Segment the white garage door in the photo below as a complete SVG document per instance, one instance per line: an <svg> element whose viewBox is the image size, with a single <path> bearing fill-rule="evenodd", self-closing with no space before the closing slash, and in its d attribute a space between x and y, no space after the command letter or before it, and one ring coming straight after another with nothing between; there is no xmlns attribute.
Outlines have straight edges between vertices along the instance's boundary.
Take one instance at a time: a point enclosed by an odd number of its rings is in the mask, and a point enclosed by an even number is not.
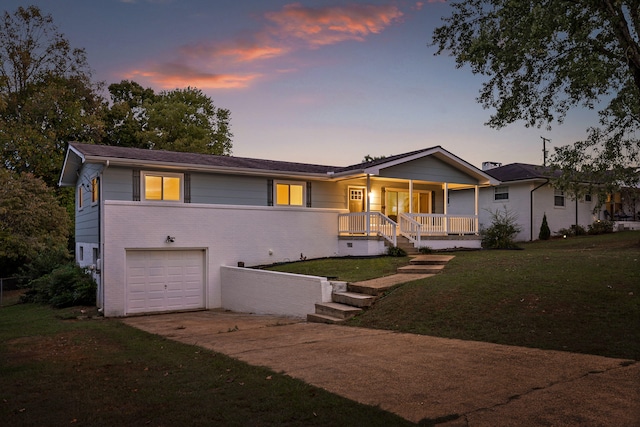
<svg viewBox="0 0 640 427"><path fill-rule="evenodd" d="M136 250L127 252L126 258L127 280L127 314L194 309L204 308L204 251L199 250L149 251Z"/></svg>

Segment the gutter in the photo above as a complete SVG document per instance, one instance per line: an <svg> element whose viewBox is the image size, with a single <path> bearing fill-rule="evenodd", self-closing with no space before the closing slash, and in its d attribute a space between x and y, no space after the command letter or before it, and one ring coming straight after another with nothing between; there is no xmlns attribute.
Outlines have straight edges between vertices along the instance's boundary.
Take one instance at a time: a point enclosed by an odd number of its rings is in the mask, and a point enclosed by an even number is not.
<svg viewBox="0 0 640 427"><path fill-rule="evenodd" d="M533 198L533 193L540 188L546 185L550 182L550 178L545 178L546 181L534 188L530 191L530 241L533 241L533 235L534 219Z"/></svg>
<svg viewBox="0 0 640 427"><path fill-rule="evenodd" d="M99 179L98 193L99 199L98 230L99 234L99 265L96 266L99 267L98 273L100 278L101 309L104 316L105 302L105 294L104 265L104 245L105 247L104 238L104 195L103 176L104 172L110 165L110 161L106 160L104 166L100 172Z"/></svg>

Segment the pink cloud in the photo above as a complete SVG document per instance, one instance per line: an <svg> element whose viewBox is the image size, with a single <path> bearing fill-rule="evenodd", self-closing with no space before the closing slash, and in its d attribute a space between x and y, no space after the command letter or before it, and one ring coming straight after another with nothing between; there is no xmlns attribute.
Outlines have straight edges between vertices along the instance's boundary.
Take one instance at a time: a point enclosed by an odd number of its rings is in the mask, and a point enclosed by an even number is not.
<svg viewBox="0 0 640 427"><path fill-rule="evenodd" d="M128 78L140 77L164 88L192 86L204 89L235 89L248 87L258 79L264 76L265 71L257 72L258 67L265 66L269 60L286 56L303 49L314 49L347 41L365 41L367 37L380 33L393 24L402 20L404 13L396 5L372 5L354 4L350 5L314 8L304 6L299 3L291 3L278 11L268 12L264 15L265 25L260 29L241 38L221 42L203 41L184 46L172 54L166 55L172 59L163 63L151 64L141 69L131 71ZM268 74L279 74L276 69ZM423 1L415 4L422 7Z"/></svg>

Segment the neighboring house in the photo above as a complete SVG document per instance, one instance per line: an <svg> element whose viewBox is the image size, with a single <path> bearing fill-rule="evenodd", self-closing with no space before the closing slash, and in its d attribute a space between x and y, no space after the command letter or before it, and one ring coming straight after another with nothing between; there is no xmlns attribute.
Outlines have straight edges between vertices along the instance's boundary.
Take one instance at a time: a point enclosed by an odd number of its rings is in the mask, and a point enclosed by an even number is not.
<svg viewBox="0 0 640 427"><path fill-rule="evenodd" d="M355 255L377 255L385 252L386 245L396 245L399 238L407 238L416 246L429 246L433 248L479 247L478 228L480 188L498 185L498 180L438 146L347 167L337 167L245 158L71 143L67 151L59 185L76 188L76 259L79 265L92 269L98 285L98 304L106 317L176 310L226 307L221 275L222 266L256 265L308 258ZM465 213L453 214L445 202L451 192L466 190L471 198L462 204Z"/></svg>
<svg viewBox="0 0 640 427"><path fill-rule="evenodd" d="M552 234L562 229L568 229L576 223L586 228L598 219L605 219L602 207L599 212L594 213L597 203L596 196L584 195L577 199L552 186L553 172L548 168L529 164L515 163L502 166L498 163L486 162L482 165L484 171L501 182L499 186L481 189L479 202L481 209L479 215L480 226L486 228L492 224L492 212L507 210L517 216L517 222L523 230L516 236L516 241L537 240L544 215L546 214L548 224ZM449 200L454 204L449 208L450 213L455 214L461 212L460 203L463 207L471 196L462 192L457 194L452 193Z"/></svg>

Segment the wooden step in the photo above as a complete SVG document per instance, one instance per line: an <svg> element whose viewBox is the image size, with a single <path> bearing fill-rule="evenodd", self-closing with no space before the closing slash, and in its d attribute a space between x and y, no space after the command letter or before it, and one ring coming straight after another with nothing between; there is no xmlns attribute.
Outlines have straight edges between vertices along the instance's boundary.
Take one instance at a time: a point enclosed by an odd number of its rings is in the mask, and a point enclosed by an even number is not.
<svg viewBox="0 0 640 427"><path fill-rule="evenodd" d="M326 303L316 303L315 305L317 314L333 317L340 319L348 319L364 311L360 308L351 306L344 304L332 302L328 302Z"/></svg>
<svg viewBox="0 0 640 427"><path fill-rule="evenodd" d="M436 274L440 272L444 269L445 265L424 265L418 264L416 265L409 265L398 268L397 271L398 273L407 274Z"/></svg>
<svg viewBox="0 0 640 427"><path fill-rule="evenodd" d="M415 265L443 265L447 264L450 260L454 258L454 256L448 255L428 255L419 255L415 257L410 260L410 264Z"/></svg>
<svg viewBox="0 0 640 427"><path fill-rule="evenodd" d="M361 293L351 292L334 292L332 295L333 302L339 303L355 307L361 308L370 307L377 297L374 296Z"/></svg>

